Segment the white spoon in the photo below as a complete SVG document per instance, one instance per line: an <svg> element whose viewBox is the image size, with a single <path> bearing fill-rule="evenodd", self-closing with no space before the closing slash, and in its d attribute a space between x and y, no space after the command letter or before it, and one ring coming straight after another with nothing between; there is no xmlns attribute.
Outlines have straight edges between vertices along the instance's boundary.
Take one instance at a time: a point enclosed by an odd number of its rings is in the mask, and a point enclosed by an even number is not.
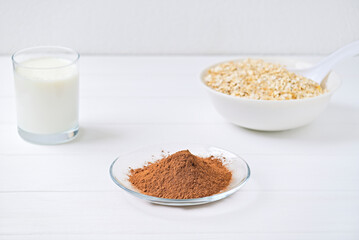
<svg viewBox="0 0 359 240"><path fill-rule="evenodd" d="M351 57L356 55L359 54L359 41L355 41L339 49L320 61L319 63L312 67L302 69L288 68L288 70L297 73L314 81L318 83L321 83L323 79L327 76L331 69L339 62L348 57Z"/></svg>

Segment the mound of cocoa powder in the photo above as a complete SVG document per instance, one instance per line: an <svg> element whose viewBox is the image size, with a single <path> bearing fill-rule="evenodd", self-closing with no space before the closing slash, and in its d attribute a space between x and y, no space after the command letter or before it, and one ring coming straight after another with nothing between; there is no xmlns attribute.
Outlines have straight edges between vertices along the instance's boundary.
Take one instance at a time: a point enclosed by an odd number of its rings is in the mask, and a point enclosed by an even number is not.
<svg viewBox="0 0 359 240"><path fill-rule="evenodd" d="M135 169L130 169L129 176L129 180L133 186L140 190L144 194L157 197L173 199L187 199L205 197L218 193L226 188L230 183L232 176L231 172L223 165L222 160L212 156L204 158L191 154L189 150L183 150L148 164L141 168Z"/></svg>

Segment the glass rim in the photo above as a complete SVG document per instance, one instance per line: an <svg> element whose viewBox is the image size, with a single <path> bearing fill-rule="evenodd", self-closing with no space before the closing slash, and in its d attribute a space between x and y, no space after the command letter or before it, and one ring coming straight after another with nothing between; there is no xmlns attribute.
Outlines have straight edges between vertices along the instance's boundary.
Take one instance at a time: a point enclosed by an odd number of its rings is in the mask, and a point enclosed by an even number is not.
<svg viewBox="0 0 359 240"><path fill-rule="evenodd" d="M11 58L14 65L19 66L22 68L33 69L41 70L56 69L64 68L72 65L78 61L80 57L80 54L76 51L75 50L68 47L59 46L51 45L42 45L44 46L39 46L29 47L18 50L12 54ZM16 56L20 54L24 53L28 51L40 49L46 49L46 48L50 49L54 49L67 51L75 55L75 56L74 60L71 60L71 62L67 64L56 67L31 67L23 66L22 63L19 62L15 60Z"/></svg>

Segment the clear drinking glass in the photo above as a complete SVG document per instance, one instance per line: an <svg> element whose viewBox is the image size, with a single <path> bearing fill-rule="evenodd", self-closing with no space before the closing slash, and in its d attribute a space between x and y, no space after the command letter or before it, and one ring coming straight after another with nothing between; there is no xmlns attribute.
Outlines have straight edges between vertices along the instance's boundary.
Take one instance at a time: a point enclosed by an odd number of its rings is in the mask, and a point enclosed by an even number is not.
<svg viewBox="0 0 359 240"><path fill-rule="evenodd" d="M79 73L78 66L79 54L75 51L69 48L53 46L42 46L38 47L27 48L16 52L12 57L15 85L17 116L17 123L19 135L25 140L33 143L42 144L57 144L67 142L72 140L77 136L79 128L78 120L79 104Z"/></svg>

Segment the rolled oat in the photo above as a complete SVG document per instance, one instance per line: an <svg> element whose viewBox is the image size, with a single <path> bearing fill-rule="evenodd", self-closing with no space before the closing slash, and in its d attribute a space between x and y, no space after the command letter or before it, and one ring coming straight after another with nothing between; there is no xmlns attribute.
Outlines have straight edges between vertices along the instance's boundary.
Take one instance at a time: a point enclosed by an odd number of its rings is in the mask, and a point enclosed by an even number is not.
<svg viewBox="0 0 359 240"><path fill-rule="evenodd" d="M313 97L321 95L324 91L319 84L309 79L294 73L287 70L284 65L269 63L261 59L247 59L240 61L233 61L217 65L209 69L207 74L204 79L207 85L215 90L229 95L252 99L263 100L281 100L300 99Z"/></svg>

